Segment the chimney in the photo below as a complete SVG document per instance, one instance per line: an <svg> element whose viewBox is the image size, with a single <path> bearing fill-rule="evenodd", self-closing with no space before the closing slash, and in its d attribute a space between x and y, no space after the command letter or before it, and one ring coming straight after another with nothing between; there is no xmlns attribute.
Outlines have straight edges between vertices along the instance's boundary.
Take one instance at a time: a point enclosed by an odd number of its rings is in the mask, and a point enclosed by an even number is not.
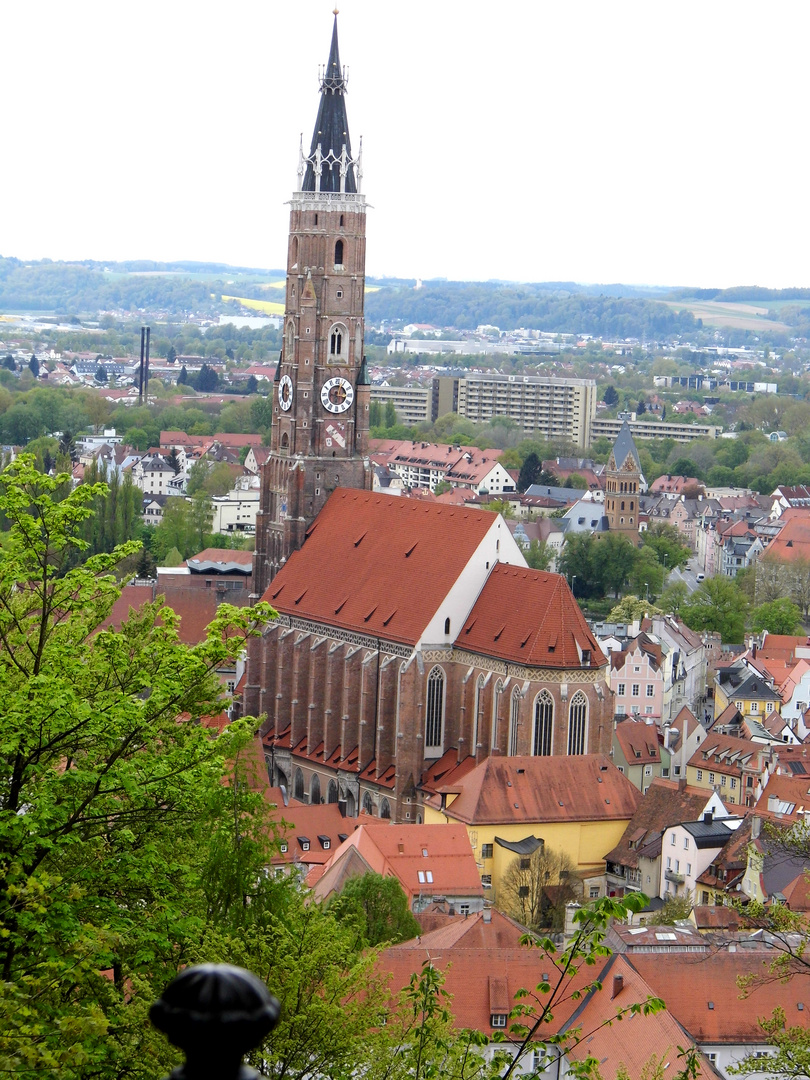
<svg viewBox="0 0 810 1080"><path fill-rule="evenodd" d="M758 815L753 815L751 821L751 839L754 840L758 839L761 833L762 818Z"/></svg>
<svg viewBox="0 0 810 1080"><path fill-rule="evenodd" d="M615 999L619 995L623 988L624 979L622 974L615 974L613 978L611 999Z"/></svg>
<svg viewBox="0 0 810 1080"><path fill-rule="evenodd" d="M703 816L703 823L713 823L713 811L706 811Z"/></svg>
<svg viewBox="0 0 810 1080"><path fill-rule="evenodd" d="M486 907L482 911L482 918L484 923L491 923L491 917L492 913L491 908Z"/></svg>

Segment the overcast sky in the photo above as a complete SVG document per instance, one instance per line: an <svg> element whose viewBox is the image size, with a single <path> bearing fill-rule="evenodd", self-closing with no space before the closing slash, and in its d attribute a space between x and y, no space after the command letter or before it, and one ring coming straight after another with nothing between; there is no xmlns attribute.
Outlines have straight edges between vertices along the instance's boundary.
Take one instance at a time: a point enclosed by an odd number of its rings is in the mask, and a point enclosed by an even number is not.
<svg viewBox="0 0 810 1080"><path fill-rule="evenodd" d="M364 190L369 201L367 273L374 275L726 286L737 284L810 285L808 200L807 65L810 7L806 0L642 0L493 0L338 0L341 60L349 69L348 114L354 149L364 137ZM0 254L24 258L191 259L270 268L284 265L290 193L295 185L299 134L310 140L318 104L317 68L328 58L334 0L218 0L14 1L4 5L0 79L3 164L0 186Z"/></svg>

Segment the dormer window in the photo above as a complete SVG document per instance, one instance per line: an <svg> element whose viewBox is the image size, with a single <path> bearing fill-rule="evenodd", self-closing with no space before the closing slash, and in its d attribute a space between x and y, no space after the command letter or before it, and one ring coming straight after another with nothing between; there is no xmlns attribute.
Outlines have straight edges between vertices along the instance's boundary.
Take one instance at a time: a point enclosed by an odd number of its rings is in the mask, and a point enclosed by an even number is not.
<svg viewBox="0 0 810 1080"><path fill-rule="evenodd" d="M298 841L302 851L310 851L310 839L306 837L299 837Z"/></svg>
<svg viewBox="0 0 810 1080"><path fill-rule="evenodd" d="M283 854L287 853L288 849L288 845L286 841L282 841L280 845L280 852Z"/></svg>
<svg viewBox="0 0 810 1080"><path fill-rule="evenodd" d="M491 1016L491 1026L494 1028L506 1028L507 1018L507 1014L501 1013L493 1013Z"/></svg>

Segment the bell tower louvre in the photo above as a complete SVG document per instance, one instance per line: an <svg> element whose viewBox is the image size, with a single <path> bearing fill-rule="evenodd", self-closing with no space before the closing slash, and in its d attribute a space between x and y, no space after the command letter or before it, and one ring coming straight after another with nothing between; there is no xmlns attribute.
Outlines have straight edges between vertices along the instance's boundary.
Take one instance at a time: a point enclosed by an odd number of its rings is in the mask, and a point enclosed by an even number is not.
<svg viewBox="0 0 810 1080"><path fill-rule="evenodd" d="M337 487L371 490L372 474L368 459L369 390L363 353L366 222L366 202L362 192L362 145L356 158L352 156L345 101L347 75L340 63L336 11L329 57L320 79L320 104L308 155L300 146L297 189L291 198L283 343L274 386L270 454L262 473L260 510L257 516L254 584L260 597L291 553L302 546L307 530Z"/></svg>

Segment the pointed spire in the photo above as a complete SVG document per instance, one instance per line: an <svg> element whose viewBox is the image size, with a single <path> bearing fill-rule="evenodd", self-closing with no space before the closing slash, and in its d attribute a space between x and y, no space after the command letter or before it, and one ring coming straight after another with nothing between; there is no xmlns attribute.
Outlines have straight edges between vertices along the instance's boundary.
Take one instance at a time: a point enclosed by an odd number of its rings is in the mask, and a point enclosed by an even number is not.
<svg viewBox="0 0 810 1080"><path fill-rule="evenodd" d="M337 27L337 10L335 16L329 56L321 81L321 99L302 188L306 191L339 192L356 193L355 163L352 157L345 102L346 78L340 63Z"/></svg>

